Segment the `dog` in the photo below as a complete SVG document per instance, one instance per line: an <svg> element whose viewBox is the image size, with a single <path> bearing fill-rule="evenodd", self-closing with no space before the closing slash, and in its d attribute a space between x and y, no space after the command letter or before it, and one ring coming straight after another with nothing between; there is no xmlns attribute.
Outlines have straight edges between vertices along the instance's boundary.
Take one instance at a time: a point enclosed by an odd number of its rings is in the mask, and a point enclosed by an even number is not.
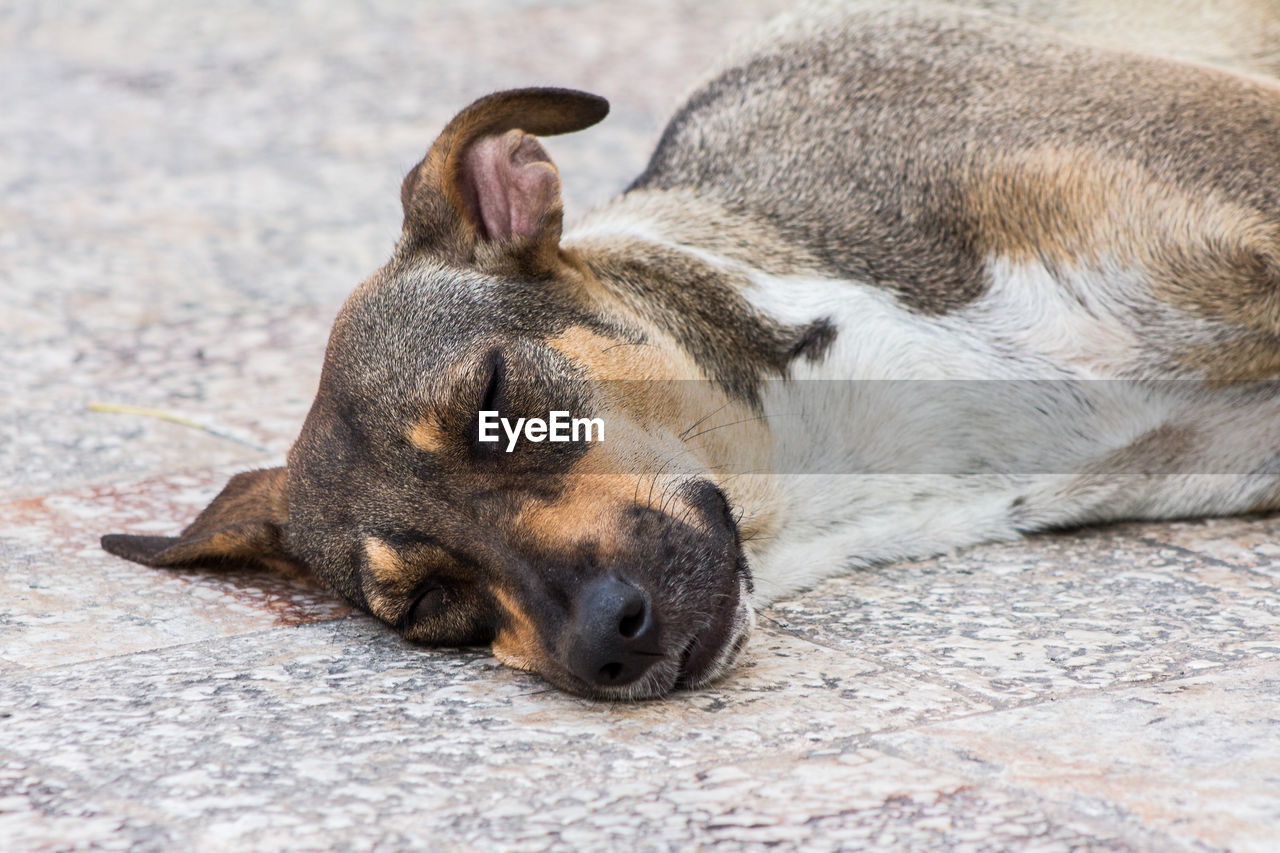
<svg viewBox="0 0 1280 853"><path fill-rule="evenodd" d="M710 75L674 114L644 171L626 191L564 232L559 173L537 137L584 130L605 118L609 104L591 93L543 87L484 96L457 114L402 184L403 229L391 260L352 293L332 326L317 396L283 467L239 473L179 537L106 535L108 552L157 568L244 559L313 577L411 640L428 645L490 645L496 658L575 694L607 700L654 697L711 683L731 670L753 627L753 605L855 567L1090 522L1263 512L1280 508L1280 85L1255 69L1231 70L1078 40L1060 20L1012 20L986 9L889 2L851 4L784 16Z"/></svg>

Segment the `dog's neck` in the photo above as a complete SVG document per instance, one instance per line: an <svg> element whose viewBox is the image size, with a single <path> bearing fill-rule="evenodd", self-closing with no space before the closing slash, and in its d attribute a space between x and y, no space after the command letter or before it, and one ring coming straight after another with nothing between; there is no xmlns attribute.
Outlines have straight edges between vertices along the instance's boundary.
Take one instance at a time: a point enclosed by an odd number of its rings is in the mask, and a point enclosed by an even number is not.
<svg viewBox="0 0 1280 853"><path fill-rule="evenodd" d="M754 408L760 406L759 387L765 380L786 378L796 362L817 363L832 340L830 325L820 313L797 320L782 320L754 306L751 296L757 276L770 270L760 268L758 258L771 259L764 264L776 273L816 270L816 266L785 247L780 239L747 218L680 192L636 191L593 214L566 236L566 246L590 271L621 312L672 339L698 370L687 378L707 379Z"/></svg>

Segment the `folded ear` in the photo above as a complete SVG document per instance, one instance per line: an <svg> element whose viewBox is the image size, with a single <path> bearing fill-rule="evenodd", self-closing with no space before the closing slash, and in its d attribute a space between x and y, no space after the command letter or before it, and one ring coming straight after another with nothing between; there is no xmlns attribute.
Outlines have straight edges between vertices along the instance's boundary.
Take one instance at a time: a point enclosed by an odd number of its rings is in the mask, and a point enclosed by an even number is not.
<svg viewBox="0 0 1280 853"><path fill-rule="evenodd" d="M283 539L288 516L285 467L248 471L235 475L206 509L177 537L112 534L101 537L101 546L110 553L152 567L165 567L209 561L234 559L255 561L290 574L301 573L301 565L286 552Z"/></svg>
<svg viewBox="0 0 1280 853"><path fill-rule="evenodd" d="M551 264L558 248L563 215L558 172L538 140L529 134L552 135L582 130L605 118L609 108L606 99L580 91L551 88L531 88L499 92L481 98L459 113L445 128L422 161L405 178L401 189L405 235L418 245L457 262L471 262L480 248L500 244L509 249L526 253L534 263Z"/></svg>

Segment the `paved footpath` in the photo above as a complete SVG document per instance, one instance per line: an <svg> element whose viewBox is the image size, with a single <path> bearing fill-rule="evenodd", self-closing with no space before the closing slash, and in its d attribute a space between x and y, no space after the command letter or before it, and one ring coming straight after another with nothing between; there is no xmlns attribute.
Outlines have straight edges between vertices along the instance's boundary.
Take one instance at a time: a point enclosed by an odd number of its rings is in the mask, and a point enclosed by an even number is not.
<svg viewBox="0 0 1280 853"><path fill-rule="evenodd" d="M0 13L0 847L23 849L688 849L694 846L994 850L1280 850L1280 519L1130 525L1059 535L856 573L766 610L747 664L717 688L632 707L572 699L479 653L416 649L321 592L259 575L152 571L101 553L96 538L105 531L171 532L184 525L234 471L280 463L314 392L327 329L344 294L387 257L399 226L398 181L458 106L493 88L539 83L580 86L609 96L615 111L602 127L546 143L563 168L570 214L615 192L641 167L667 109L730 39L786 0L404 3L223 2L197 5L127 0L6 0ZM123 404L173 413L181 422L110 411Z"/></svg>

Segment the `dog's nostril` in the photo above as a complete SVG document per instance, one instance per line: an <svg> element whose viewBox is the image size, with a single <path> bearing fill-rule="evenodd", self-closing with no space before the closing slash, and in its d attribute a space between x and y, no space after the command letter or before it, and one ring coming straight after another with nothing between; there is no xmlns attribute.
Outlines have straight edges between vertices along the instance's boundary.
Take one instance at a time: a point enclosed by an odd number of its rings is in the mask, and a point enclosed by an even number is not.
<svg viewBox="0 0 1280 853"><path fill-rule="evenodd" d="M629 609L633 612L624 613L619 623L619 632L622 637L629 639L635 638L644 625L646 615L646 608L641 598Z"/></svg>

